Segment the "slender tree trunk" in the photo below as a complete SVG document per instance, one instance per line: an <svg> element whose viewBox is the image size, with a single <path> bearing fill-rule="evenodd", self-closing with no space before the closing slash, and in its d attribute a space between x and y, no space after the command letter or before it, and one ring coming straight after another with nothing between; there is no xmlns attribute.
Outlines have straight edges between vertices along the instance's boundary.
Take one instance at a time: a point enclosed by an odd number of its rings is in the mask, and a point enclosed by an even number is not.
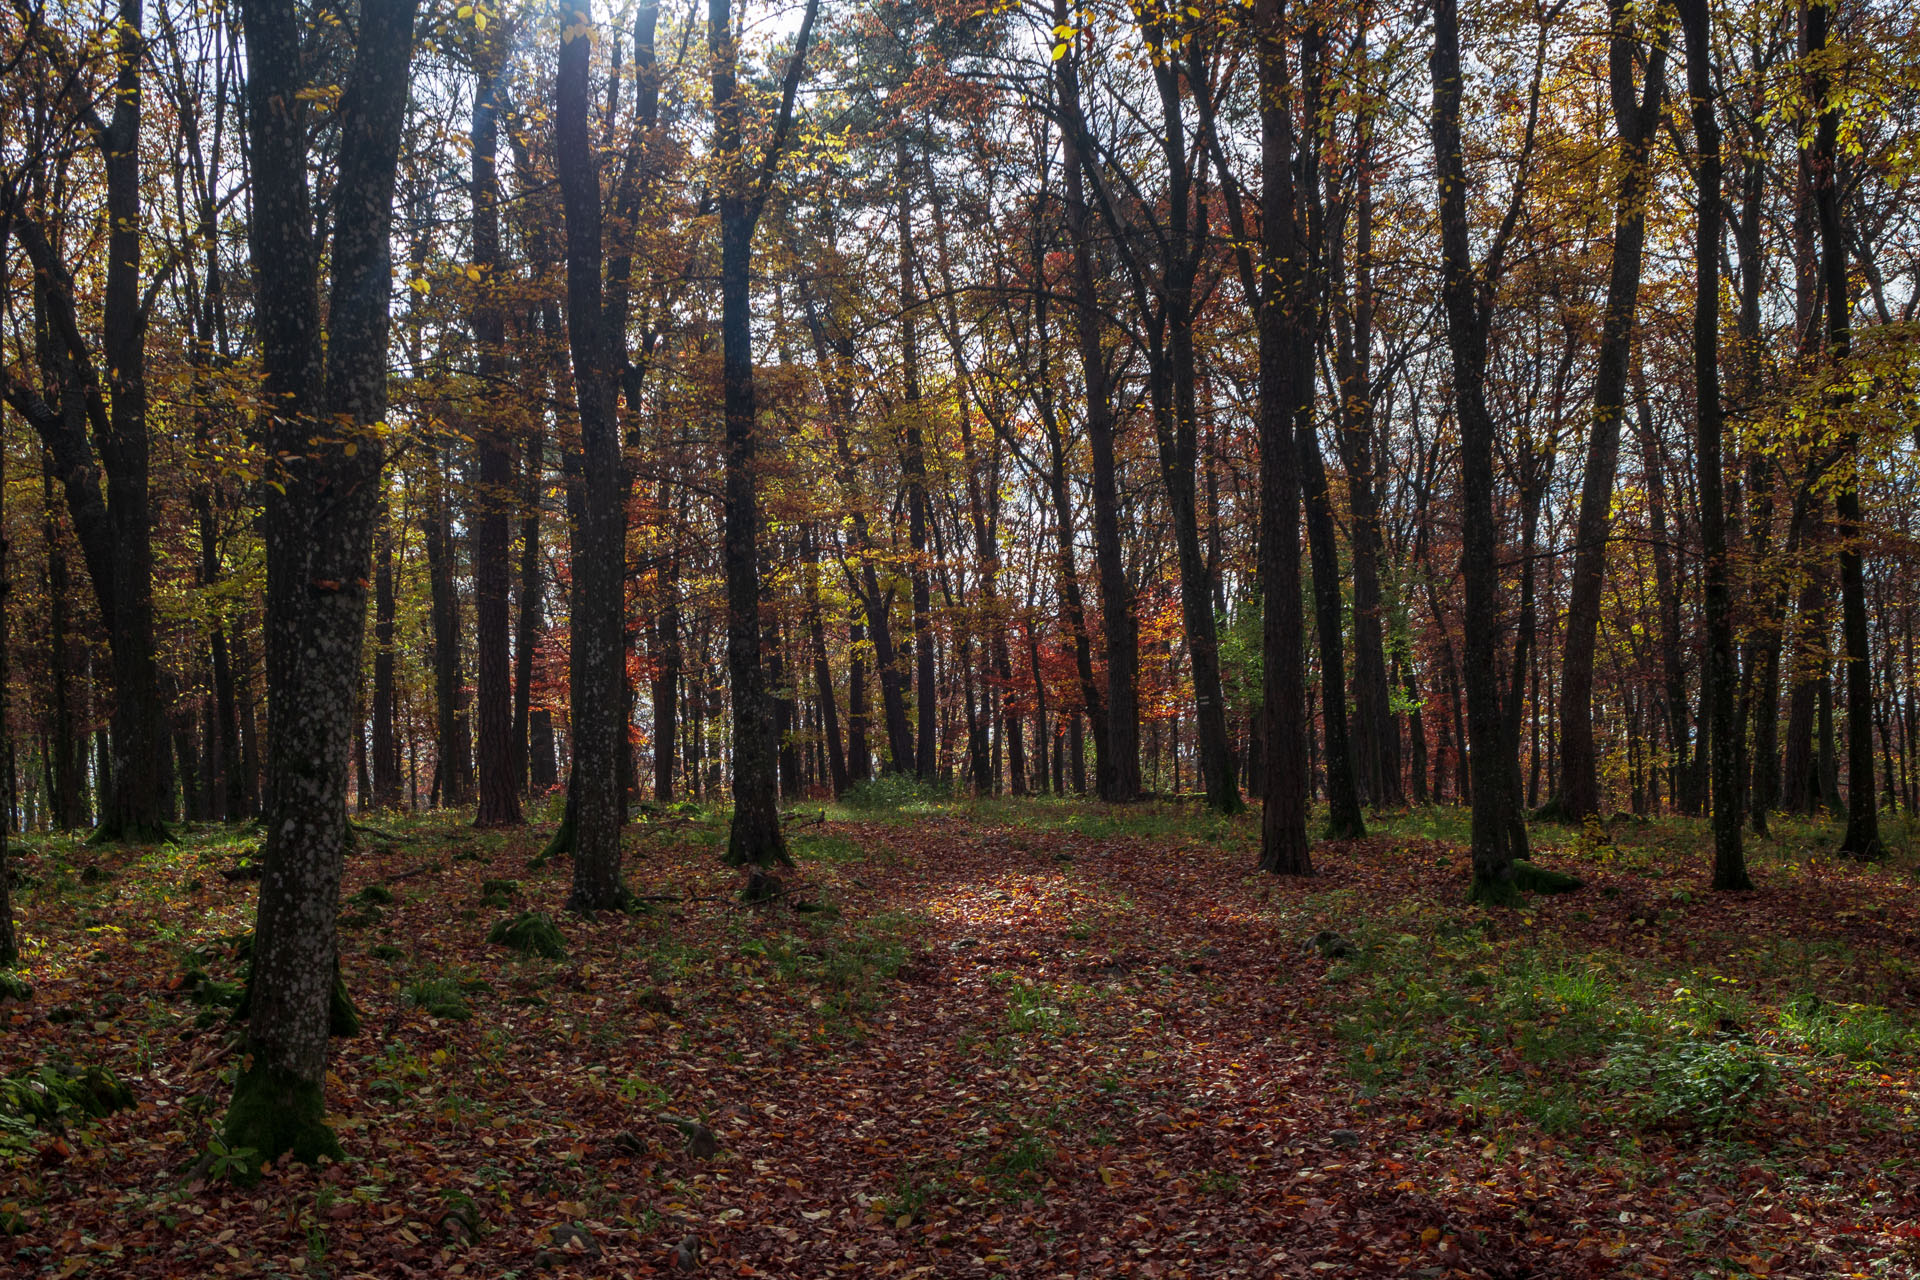
<svg viewBox="0 0 1920 1280"><path fill-rule="evenodd" d="M462 632L451 518L436 459L434 483L422 529L429 568L437 721L436 766L440 806L452 808L467 804L472 793L471 737L467 718L466 689L461 651Z"/></svg>
<svg viewBox="0 0 1920 1280"><path fill-rule="evenodd" d="M1471 749L1473 897L1494 904L1514 900L1513 862L1526 854L1514 837L1522 832L1511 791L1513 768L1503 757L1506 742L1498 684L1499 591L1498 531L1494 510L1494 423L1484 396L1492 293L1472 262L1465 169L1460 131L1461 75L1456 0L1437 0L1431 69L1434 94L1433 131L1440 199L1444 297L1460 449L1463 564L1465 583L1465 676Z"/></svg>
<svg viewBox="0 0 1920 1280"><path fill-rule="evenodd" d="M1873 776L1873 696L1866 608L1861 494L1858 480L1859 434L1850 426L1840 440L1842 482L1835 493L1842 603L1841 627L1847 685L1848 771L1847 827L1838 851L1859 859L1876 860L1886 855L1878 832L1878 809ZM1829 27L1837 0L1825 0L1802 9L1807 29L1806 46L1813 69L1809 96L1819 111L1811 157L1827 329L1827 359L1836 368L1850 357L1852 304L1848 284L1848 253L1841 209L1838 137L1842 114L1841 99L1832 94L1827 56ZM1843 405L1848 394L1842 389L1835 397Z"/></svg>
<svg viewBox="0 0 1920 1280"><path fill-rule="evenodd" d="M915 253L912 233L913 197L907 177L905 141L901 142L896 166L899 300L902 355L904 449L900 460L908 491L910 560L909 573L912 599L917 703L916 722L915 777L926 783L935 777L935 732L938 718L928 556L930 507L927 490L916 318L917 294L914 281Z"/></svg>
<svg viewBox="0 0 1920 1280"><path fill-rule="evenodd" d="M1615 208L1613 249L1594 390L1593 413L1577 524L1562 662L1560 784L1554 807L1560 817L1576 822L1599 812L1598 763L1592 724L1593 669L1633 333L1640 283L1649 179L1648 156L1653 131L1659 119L1664 80L1665 36L1659 33L1646 59L1646 75L1637 98L1634 81L1638 10L1625 0L1610 0L1609 78L1622 162Z"/></svg>
<svg viewBox="0 0 1920 1280"><path fill-rule="evenodd" d="M1752 888L1743 855L1742 735L1736 718L1735 687L1738 676L1733 633L1733 609L1723 495L1722 414L1719 380L1720 263L1723 227L1719 125L1713 83L1709 0L1679 0L1678 9L1686 40L1690 107L1695 132L1697 205L1694 324L1696 447L1704 577L1704 608L1708 642L1704 674L1710 717L1712 824L1715 837L1713 888L1727 891Z"/></svg>
<svg viewBox="0 0 1920 1280"><path fill-rule="evenodd" d="M533 656L543 624L543 586L540 543L542 494L544 486L544 438L537 425L530 432L524 447L524 472L521 502L521 555L518 610L514 646L513 726L512 735L516 788L521 791L540 785L533 770L531 712ZM553 759L549 748L547 760Z"/></svg>
<svg viewBox="0 0 1920 1280"><path fill-rule="evenodd" d="M509 646L511 555L512 457L506 421L482 408L485 420L476 422L477 479L471 537L476 623L475 741L478 784L476 827L500 827L521 825L521 782L516 761L513 715L512 661ZM473 318L481 406L490 405L505 383L505 320L500 293L502 287L497 158L503 51L498 36L482 32L471 126L472 178L471 182L473 267L480 272Z"/></svg>

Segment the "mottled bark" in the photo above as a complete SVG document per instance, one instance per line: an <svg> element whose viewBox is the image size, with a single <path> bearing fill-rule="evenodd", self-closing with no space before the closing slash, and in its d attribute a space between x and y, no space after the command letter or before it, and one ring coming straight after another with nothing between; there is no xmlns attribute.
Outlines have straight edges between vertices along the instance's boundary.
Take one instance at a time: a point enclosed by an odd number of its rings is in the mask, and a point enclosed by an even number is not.
<svg viewBox="0 0 1920 1280"><path fill-rule="evenodd" d="M266 496L268 748L271 799L256 925L247 1068L238 1081L225 1128L226 1142L271 1159L288 1151L307 1161L339 1150L322 1117L330 1002L336 959L334 924L347 831L345 777L361 651L369 552L385 438L370 426L385 419L391 215L417 0L364 0L358 42L334 122L342 139L329 204L334 220L327 255L332 275L324 345L319 304L321 238L313 225L308 170L311 129L303 12L288 0L246 0L242 10L248 53L247 113L254 192L250 246L256 274L256 326L262 350L266 444L282 465Z"/></svg>

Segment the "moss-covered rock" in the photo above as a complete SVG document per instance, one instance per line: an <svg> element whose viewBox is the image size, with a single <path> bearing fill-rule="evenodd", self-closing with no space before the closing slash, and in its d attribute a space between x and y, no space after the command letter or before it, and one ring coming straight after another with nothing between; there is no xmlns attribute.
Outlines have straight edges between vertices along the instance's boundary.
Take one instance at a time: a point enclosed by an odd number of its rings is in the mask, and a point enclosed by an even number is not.
<svg viewBox="0 0 1920 1280"><path fill-rule="evenodd" d="M497 921L488 932L487 939L489 943L506 946L524 955L545 957L551 959L563 959L567 955L564 939L550 917L542 913L527 911L514 918Z"/></svg>
<svg viewBox="0 0 1920 1280"><path fill-rule="evenodd" d="M394 896L391 890L385 886L377 884L371 884L363 887L351 900L364 905L387 905L393 902Z"/></svg>

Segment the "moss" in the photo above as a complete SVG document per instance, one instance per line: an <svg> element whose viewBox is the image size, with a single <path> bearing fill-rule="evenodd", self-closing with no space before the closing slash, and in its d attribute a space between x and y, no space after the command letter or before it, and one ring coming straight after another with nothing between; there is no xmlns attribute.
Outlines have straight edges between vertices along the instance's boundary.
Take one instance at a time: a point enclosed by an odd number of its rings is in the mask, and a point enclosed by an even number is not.
<svg viewBox="0 0 1920 1280"><path fill-rule="evenodd" d="M494 878L483 881L480 887L480 893L484 895L503 894L510 895L518 892L521 887L521 881L510 879Z"/></svg>
<svg viewBox="0 0 1920 1280"><path fill-rule="evenodd" d="M387 943L380 943L371 947L368 953L371 958L386 961L400 961L406 959L406 952L401 948L395 945Z"/></svg>
<svg viewBox="0 0 1920 1280"><path fill-rule="evenodd" d="M506 946L524 955L558 959L566 958L566 949L563 936L546 914L529 911L513 918L496 921L487 935L487 942Z"/></svg>
<svg viewBox="0 0 1920 1280"><path fill-rule="evenodd" d="M77 1073L57 1066L47 1065L0 1080L0 1113L39 1123L60 1123L71 1114L98 1119L136 1105L131 1089L110 1071L95 1065Z"/></svg>
<svg viewBox="0 0 1920 1280"><path fill-rule="evenodd" d="M31 1000L34 994L34 988L27 981L16 974L0 971L0 999L10 999L23 1002Z"/></svg>
<svg viewBox="0 0 1920 1280"><path fill-rule="evenodd" d="M175 844L175 837L165 822L140 823L136 822L101 823L89 836L85 844L92 846L119 843L142 845Z"/></svg>
<svg viewBox="0 0 1920 1280"><path fill-rule="evenodd" d="M358 1035L362 1028L361 1016L348 991L336 961L336 971L330 995L329 1020L329 1036L337 1038L351 1038Z"/></svg>
<svg viewBox="0 0 1920 1280"><path fill-rule="evenodd" d="M422 979L410 985L405 992L407 999L435 1018L463 1022L471 1020L472 1013L460 984L450 978Z"/></svg>
<svg viewBox="0 0 1920 1280"><path fill-rule="evenodd" d="M1582 888L1585 883L1578 877L1539 866L1528 860L1516 860L1513 864L1513 882L1516 888L1524 892L1551 894L1570 892Z"/></svg>
<svg viewBox="0 0 1920 1280"><path fill-rule="evenodd" d="M362 904L381 905L391 904L395 898L390 889L382 885L370 884L361 889L351 900Z"/></svg>
<svg viewBox="0 0 1920 1280"><path fill-rule="evenodd" d="M303 1080L291 1072L257 1063L239 1077L221 1134L229 1152L253 1152L244 1172L235 1171L237 1181L254 1181L265 1164L289 1153L302 1163L315 1164L323 1157L338 1160L344 1155L334 1132L326 1123L322 1085L318 1082Z"/></svg>
<svg viewBox="0 0 1920 1280"><path fill-rule="evenodd" d="M1497 907L1515 907L1523 904L1524 897L1517 885L1511 871L1503 868L1504 874L1488 875L1476 866L1470 893L1470 900L1482 906Z"/></svg>

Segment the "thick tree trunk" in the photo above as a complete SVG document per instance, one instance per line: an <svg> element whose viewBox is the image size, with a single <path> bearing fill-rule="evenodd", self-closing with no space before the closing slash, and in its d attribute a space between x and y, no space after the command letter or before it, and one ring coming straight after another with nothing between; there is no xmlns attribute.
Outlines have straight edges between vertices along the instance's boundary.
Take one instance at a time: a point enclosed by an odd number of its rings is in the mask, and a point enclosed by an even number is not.
<svg viewBox="0 0 1920 1280"><path fill-rule="evenodd" d="M602 197L597 163L589 137L592 104L589 75L592 18L584 7L568 7L565 20L570 36L561 46L557 84L556 159L566 222L567 322L581 432L577 471L579 517L573 532L571 603L571 771L568 795L573 818L573 881L567 907L580 912L621 907L628 900L621 874L622 805L620 755L627 747L622 721L625 704L623 617L626 489L616 415L617 345L624 335L609 331L603 299Z"/></svg>
<svg viewBox="0 0 1920 1280"><path fill-rule="evenodd" d="M1295 421L1303 371L1310 375L1310 332L1304 324L1309 308L1297 192L1293 177L1295 143L1282 0L1257 0L1255 14L1258 39L1264 186L1261 251L1264 282L1255 285L1250 301L1257 307L1259 370L1258 420L1261 464L1258 574L1263 605L1263 677L1260 733L1263 813L1260 869L1275 874L1308 875L1312 869L1306 826L1309 796L1300 566L1300 491Z"/></svg>
<svg viewBox="0 0 1920 1280"><path fill-rule="evenodd" d="M242 9L248 52L247 108L254 193L250 247L257 277L256 324L262 342L269 456L287 459L265 501L270 802L254 947L247 1066L237 1083L224 1130L229 1148L251 1147L263 1162L289 1151L305 1161L340 1150L324 1119L323 1092L336 953L334 924L347 832L346 777L352 706L359 676L369 550L384 452L382 435L369 428L385 418L392 202L417 0L364 0L358 42L335 122L346 140L328 202L335 222L327 253L333 275L323 350L317 283L321 257L307 180L310 118L303 14L290 0L247 0Z"/></svg>
<svg viewBox="0 0 1920 1280"><path fill-rule="evenodd" d="M760 171L749 170L741 156L743 106L737 82L738 53L731 24L730 0L708 0L708 30L716 154L725 158L718 199L721 251L724 442L723 565L727 603L727 655L733 705L733 812L726 862L750 868L746 896L759 898L771 888L765 868L792 864L780 824L771 705L761 650L761 593L756 486L757 442L750 281L753 237L784 141L819 1L809 0L786 71L779 118Z"/></svg>

